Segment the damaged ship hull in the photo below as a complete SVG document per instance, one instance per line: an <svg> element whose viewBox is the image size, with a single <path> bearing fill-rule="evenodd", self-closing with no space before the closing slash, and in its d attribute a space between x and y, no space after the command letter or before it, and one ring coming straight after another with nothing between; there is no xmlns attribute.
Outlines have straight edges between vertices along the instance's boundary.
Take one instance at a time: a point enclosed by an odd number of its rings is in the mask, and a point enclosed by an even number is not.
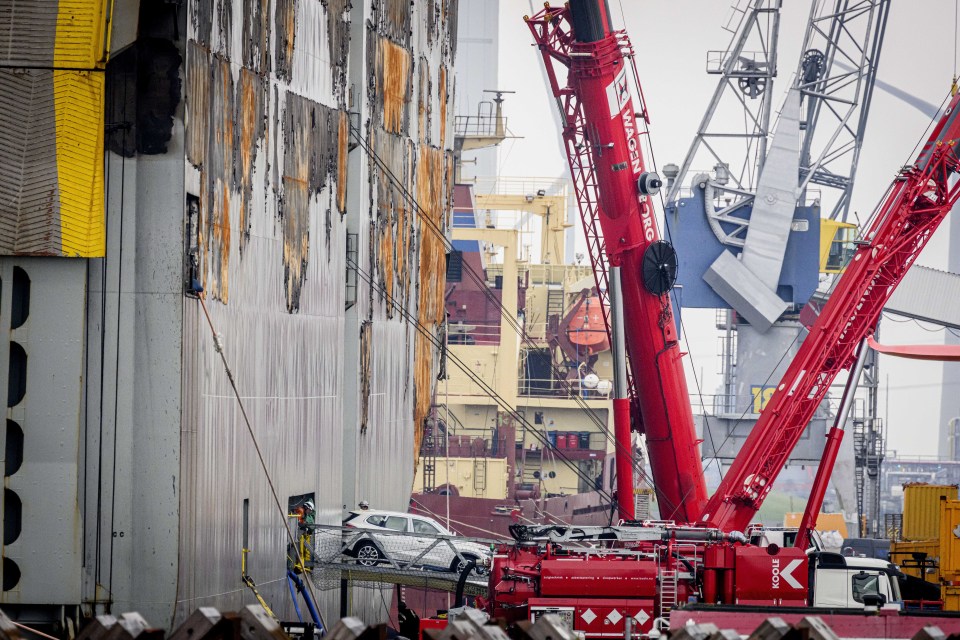
<svg viewBox="0 0 960 640"><path fill-rule="evenodd" d="M251 598L241 580L241 562L281 617L294 616L284 583L286 535L280 513L311 497L320 523L338 524L343 510L364 498L388 509L407 506L423 420L431 403L438 355L427 338L443 320L444 231L448 223L452 185L452 69L456 34L457 1L227 0L174 3L118 0L114 3L37 3L9 17L18 41L7 49L0 74L0 95L14 96L0 115L0 131L25 132L9 142L0 183L5 195L0 217L0 280L0 322L9 321L8 387L7 456L20 461L6 468L1 605L16 619L55 626L97 613L139 610L153 626L172 628L200 605L234 610ZM261 451L255 449L199 302L192 294L201 289ZM386 616L379 592L354 595L354 611L372 621ZM320 591L323 613L336 617L340 600L336 588ZM275 499L259 461L260 453L277 494Z"/></svg>

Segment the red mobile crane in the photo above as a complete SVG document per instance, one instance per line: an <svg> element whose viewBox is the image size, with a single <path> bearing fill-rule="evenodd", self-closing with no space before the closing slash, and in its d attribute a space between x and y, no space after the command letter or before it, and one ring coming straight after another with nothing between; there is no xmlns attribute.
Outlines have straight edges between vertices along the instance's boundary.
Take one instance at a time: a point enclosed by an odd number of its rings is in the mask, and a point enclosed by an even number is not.
<svg viewBox="0 0 960 640"><path fill-rule="evenodd" d="M960 123L955 118L953 98L914 164L901 170L852 260L721 485L708 502L669 297L675 260L672 248L658 237L650 197L660 179L645 171L636 119L628 88L626 62L634 53L625 32L612 30L606 0L574 0L563 7L546 7L527 21L544 60L551 87L565 115L564 139L599 290L611 292L612 315L618 314L614 273L619 271L624 330L633 375L628 386L630 406L640 411L634 423L646 433L654 483L666 506L665 519L685 523L699 523L728 531L743 531L751 521L814 412L838 374L855 363L857 347L872 333L883 307L935 229L959 197L946 180L958 168L954 140L960 137ZM560 86L555 62L568 68L567 85ZM838 446L840 434L831 432L827 452ZM618 454L630 452L618 435ZM616 344L618 327L607 320ZM648 114L642 107L638 116L645 122ZM621 503L626 492L618 487Z"/></svg>
<svg viewBox="0 0 960 640"><path fill-rule="evenodd" d="M896 567L875 559L852 559L818 550L807 552L810 515L818 512L843 431L832 428L806 514L807 525L792 548L760 531L750 540L743 534L836 375L856 362L856 351L878 322L882 308L935 229L960 196L960 187L947 181L960 167L955 142L960 136L960 95L951 100L914 164L901 170L847 269L716 494L708 502L668 293L677 264L671 246L658 238L651 199L660 184L656 175L645 171L636 116L628 88L626 62L633 53L625 32L612 30L607 0L572 0L565 7L546 7L527 21L544 60L551 87L566 118L563 134L598 286L611 297L608 323L615 360L615 411L619 508L624 520L632 516L632 462L629 458L629 410L634 409L634 426L646 433L654 481L667 522L608 528L514 527L515 545L501 548L490 572L490 609L494 615L515 619L552 611L568 617L570 624L590 637L622 636L632 623L633 633L646 634L680 602L741 605L855 608L900 600ZM556 65L567 67L567 85L560 86ZM632 376L627 376L623 351L629 353ZM857 627L866 638L870 629ZM588 550L575 544L590 542Z"/></svg>

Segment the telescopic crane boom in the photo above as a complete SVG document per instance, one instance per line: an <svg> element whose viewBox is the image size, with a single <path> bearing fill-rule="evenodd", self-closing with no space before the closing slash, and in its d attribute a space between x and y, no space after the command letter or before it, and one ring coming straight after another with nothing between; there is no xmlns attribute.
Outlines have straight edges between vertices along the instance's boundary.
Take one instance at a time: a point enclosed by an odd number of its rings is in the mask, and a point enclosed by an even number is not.
<svg viewBox="0 0 960 640"><path fill-rule="evenodd" d="M615 314L621 314L632 375L631 383L621 380L613 401L617 448L618 499L621 518L631 519L633 498L629 411L633 407L634 425L644 431L662 518L685 522L697 521L707 495L669 293L675 277L676 257L670 244L660 239L651 198L661 186L657 175L647 172L641 148L641 131L630 91L627 61L634 53L625 33L613 29L606 0L572 0L566 6L546 7L534 16L525 18L544 60L551 88L564 117L563 136L599 291L610 296ZM567 68L566 84L562 86L557 71ZM617 332L614 326L612 344L617 355ZM646 112L641 106L639 119L646 122Z"/></svg>

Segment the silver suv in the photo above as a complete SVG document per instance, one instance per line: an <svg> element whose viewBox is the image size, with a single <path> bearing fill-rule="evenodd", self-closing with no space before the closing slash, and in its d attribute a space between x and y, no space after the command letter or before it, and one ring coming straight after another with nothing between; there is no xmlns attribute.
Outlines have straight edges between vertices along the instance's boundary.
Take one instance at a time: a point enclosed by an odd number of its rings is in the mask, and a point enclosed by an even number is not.
<svg viewBox="0 0 960 640"><path fill-rule="evenodd" d="M474 572L478 575L486 575L493 554L488 546L460 538L431 518L400 512L372 510L351 511L343 522L344 527L377 531L387 530L393 533L357 535L345 534L346 551L362 565L393 564L461 573L470 559L477 563Z"/></svg>

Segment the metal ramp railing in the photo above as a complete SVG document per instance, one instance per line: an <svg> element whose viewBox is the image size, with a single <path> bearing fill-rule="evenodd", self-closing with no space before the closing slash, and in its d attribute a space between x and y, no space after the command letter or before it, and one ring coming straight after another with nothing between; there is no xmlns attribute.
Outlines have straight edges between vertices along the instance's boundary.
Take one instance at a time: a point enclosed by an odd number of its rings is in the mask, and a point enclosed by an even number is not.
<svg viewBox="0 0 960 640"><path fill-rule="evenodd" d="M486 595L488 590L489 561L492 556L491 545L505 541L488 539L472 538L422 531L397 531L385 528L366 528L313 524L300 524L300 537L304 550L304 567L319 590L337 589L344 580L359 583L391 584L455 592L467 562L474 559L476 566L467 577L464 587L464 595Z"/></svg>

